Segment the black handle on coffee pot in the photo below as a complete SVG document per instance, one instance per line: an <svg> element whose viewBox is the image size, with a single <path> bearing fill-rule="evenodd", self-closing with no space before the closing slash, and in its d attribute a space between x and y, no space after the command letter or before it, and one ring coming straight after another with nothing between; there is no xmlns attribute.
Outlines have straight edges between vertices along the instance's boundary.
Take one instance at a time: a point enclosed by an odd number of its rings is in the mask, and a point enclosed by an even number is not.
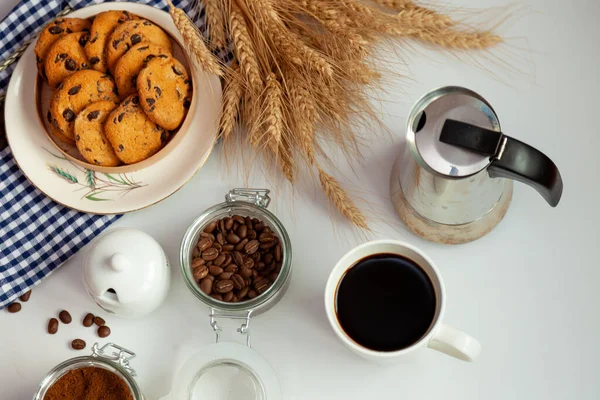
<svg viewBox="0 0 600 400"><path fill-rule="evenodd" d="M559 203L563 189L563 183L559 170L552 160L538 150L518 140L497 132L459 121L448 119L444 124L439 140L444 143L459 147L483 155L490 156L492 161L488 168L488 172L491 178L501 177L516 180L534 187L553 208Z"/></svg>

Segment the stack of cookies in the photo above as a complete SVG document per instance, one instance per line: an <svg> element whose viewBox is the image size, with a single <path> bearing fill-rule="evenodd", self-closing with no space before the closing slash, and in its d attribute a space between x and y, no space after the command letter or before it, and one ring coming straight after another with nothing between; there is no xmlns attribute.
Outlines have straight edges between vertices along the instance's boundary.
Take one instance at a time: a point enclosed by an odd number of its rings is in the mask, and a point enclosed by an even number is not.
<svg viewBox="0 0 600 400"><path fill-rule="evenodd" d="M107 167L137 163L150 157L165 145L183 122L190 106L192 93L191 82L186 67L173 56L172 42L168 34L155 24L125 11L107 11L96 15L92 20L69 18L55 20L44 28L36 44L35 51L39 74L47 81L53 92L47 117L54 136L66 144L74 144L87 162L95 165Z"/></svg>

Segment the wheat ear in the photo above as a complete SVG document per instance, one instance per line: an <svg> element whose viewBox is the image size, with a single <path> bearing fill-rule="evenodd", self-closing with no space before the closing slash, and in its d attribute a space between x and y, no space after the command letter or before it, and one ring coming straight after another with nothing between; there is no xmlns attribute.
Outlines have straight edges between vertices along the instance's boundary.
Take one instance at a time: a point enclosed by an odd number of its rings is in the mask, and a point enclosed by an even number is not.
<svg viewBox="0 0 600 400"><path fill-rule="evenodd" d="M351 198L347 194L334 177L328 174L320 168L318 168L319 174L319 178L321 185L324 190L327 197L335 206L341 214L357 226L364 229L368 229L367 221L365 217L359 209L355 205Z"/></svg>
<svg viewBox="0 0 600 400"><path fill-rule="evenodd" d="M436 32L424 31L414 34L414 36L421 40L451 49L461 49L465 50L478 49L487 49L503 42L501 37L490 32L465 32L449 30L441 30Z"/></svg>
<svg viewBox="0 0 600 400"><path fill-rule="evenodd" d="M291 105L291 116L294 120L294 127L298 130L301 147L305 154L310 165L316 164L313 146L315 129L315 124L317 116L317 112L311 95L298 73L293 72L288 75L286 82L287 84L288 95Z"/></svg>
<svg viewBox="0 0 600 400"><path fill-rule="evenodd" d="M172 4L171 0L167 0L171 17L175 25L182 36L185 44L189 51L191 51L194 56L194 58L203 70L221 77L223 72L218 61L206 46L201 33L193 22L184 11L176 7Z"/></svg>
<svg viewBox="0 0 600 400"><path fill-rule="evenodd" d="M231 72L229 73L225 82L225 86L223 96L223 102L221 119L220 124L221 135L225 141L232 133L239 119L240 111L240 104L242 100L243 92L243 87L239 75L239 65L235 64L232 68Z"/></svg>
<svg viewBox="0 0 600 400"><path fill-rule="evenodd" d="M215 48L222 48L226 46L227 42L225 31L225 21L223 13L224 7L221 0L203 0L205 6L206 18L211 42Z"/></svg>
<svg viewBox="0 0 600 400"><path fill-rule="evenodd" d="M229 27L230 33L234 43L235 53L241 68L241 70L251 90L257 95L261 93L263 88L263 82L260 73L258 59L249 31L247 23L241 10L236 2L232 2L230 9Z"/></svg>
<svg viewBox="0 0 600 400"><path fill-rule="evenodd" d="M277 157L279 153L284 127L282 90L275 73L271 72L267 77L266 81L264 105L264 115L263 124L264 130L261 142Z"/></svg>

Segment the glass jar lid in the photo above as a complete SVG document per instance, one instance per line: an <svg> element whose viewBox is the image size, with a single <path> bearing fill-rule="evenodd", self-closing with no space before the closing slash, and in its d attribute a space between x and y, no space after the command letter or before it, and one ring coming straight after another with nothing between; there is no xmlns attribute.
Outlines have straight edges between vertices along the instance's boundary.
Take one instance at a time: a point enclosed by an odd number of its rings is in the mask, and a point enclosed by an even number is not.
<svg viewBox="0 0 600 400"><path fill-rule="evenodd" d="M171 393L160 400L281 400L281 389L275 372L268 362L257 352L247 346L231 342L218 342L200 349L187 358L176 373Z"/></svg>

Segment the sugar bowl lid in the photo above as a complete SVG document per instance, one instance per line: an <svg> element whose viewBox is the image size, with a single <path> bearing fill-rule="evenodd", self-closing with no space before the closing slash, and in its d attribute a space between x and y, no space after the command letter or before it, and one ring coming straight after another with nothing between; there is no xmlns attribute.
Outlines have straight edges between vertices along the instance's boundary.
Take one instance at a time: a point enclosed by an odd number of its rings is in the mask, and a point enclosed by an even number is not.
<svg viewBox="0 0 600 400"><path fill-rule="evenodd" d="M83 277L86 288L92 297L99 298L111 293L117 298L119 303L124 304L142 300L152 296L158 288L162 288L167 284L165 270L168 265L166 257L159 243L149 235L141 231L130 228L117 228L106 232L96 238L91 244L84 261L83 268Z"/></svg>

